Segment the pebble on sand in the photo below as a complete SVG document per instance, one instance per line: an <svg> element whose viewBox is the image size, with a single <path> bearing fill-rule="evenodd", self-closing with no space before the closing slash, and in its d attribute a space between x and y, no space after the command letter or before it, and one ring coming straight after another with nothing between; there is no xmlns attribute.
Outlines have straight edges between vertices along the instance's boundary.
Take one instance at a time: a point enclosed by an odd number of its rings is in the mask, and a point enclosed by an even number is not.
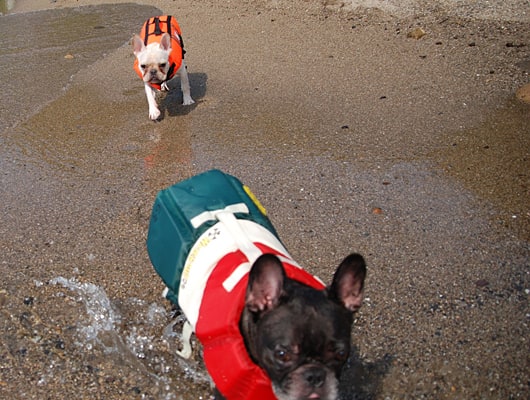
<svg viewBox="0 0 530 400"><path fill-rule="evenodd" d="M407 38L412 38L418 40L425 36L426 34L425 30L419 27L416 28L412 30L407 33Z"/></svg>
<svg viewBox="0 0 530 400"><path fill-rule="evenodd" d="M528 104L530 104L530 83L528 83L520 87L516 92L516 97L520 100Z"/></svg>

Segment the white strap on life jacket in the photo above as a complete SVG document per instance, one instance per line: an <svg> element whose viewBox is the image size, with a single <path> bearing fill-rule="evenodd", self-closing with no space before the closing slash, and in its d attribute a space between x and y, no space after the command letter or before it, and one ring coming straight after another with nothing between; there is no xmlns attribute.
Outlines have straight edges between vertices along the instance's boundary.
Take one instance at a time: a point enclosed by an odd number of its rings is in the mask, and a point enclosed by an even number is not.
<svg viewBox="0 0 530 400"><path fill-rule="evenodd" d="M235 213L240 213L249 214L250 211L245 203L239 203L235 204L229 205L222 209L211 211L205 211L194 217L190 221L193 227L196 229L204 223L208 221L214 220L218 220L217 215L224 212Z"/></svg>
<svg viewBox="0 0 530 400"><path fill-rule="evenodd" d="M229 293L233 288L249 270L251 266L254 262L262 253L249 238L247 234L242 229L239 222L233 213L242 213L249 214L249 209L245 203L238 203L226 206L224 209L209 211L205 211L190 220L191 224L196 228L208 221L217 220L222 223L230 234L237 245L237 247L246 257L248 262L240 265L223 283L223 286Z"/></svg>
<svg viewBox="0 0 530 400"><path fill-rule="evenodd" d="M185 321L182 328L181 339L182 349L175 352L180 356L185 359L189 359L192 354L191 337L193 333L193 328L189 321Z"/></svg>
<svg viewBox="0 0 530 400"><path fill-rule="evenodd" d="M219 283L229 294L245 275L249 272L252 264L263 253L254 243L260 243L289 257L288 253L275 234L254 221L245 219L237 219L232 211L243 212L249 208L244 204L234 204L222 209L204 212L193 218L193 223L199 226L203 223L210 220L218 221L200 236L190 250L182 272L179 289L178 303L193 327L195 329L206 284L217 264L226 255L235 251L241 251L245 256L246 260L239 265L235 265L231 273Z"/></svg>
<svg viewBox="0 0 530 400"><path fill-rule="evenodd" d="M249 239L248 235L244 232L234 214L224 211L218 213L217 216L218 220L228 229L239 249L247 258L248 262L240 264L223 283L223 286L229 293L233 288L250 269L255 260L262 254L261 250Z"/></svg>

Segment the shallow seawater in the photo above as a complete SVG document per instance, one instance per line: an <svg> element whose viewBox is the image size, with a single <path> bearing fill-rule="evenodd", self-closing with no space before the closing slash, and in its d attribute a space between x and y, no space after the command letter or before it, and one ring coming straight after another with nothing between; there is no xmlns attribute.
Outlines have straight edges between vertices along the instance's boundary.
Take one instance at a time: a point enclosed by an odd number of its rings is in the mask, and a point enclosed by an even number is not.
<svg viewBox="0 0 530 400"><path fill-rule="evenodd" d="M126 364L130 374L137 380L148 380L149 390L157 394L157 398L172 399L177 398L174 389L178 382L209 387L209 378L200 360L193 359L185 360L175 355L182 342L181 329L184 321L183 317L157 303L149 303L139 298L130 298L118 306L112 303L104 289L94 284L80 281L75 278L56 277L46 284L56 287L56 296L66 298L82 306L78 321L74 329L75 345L79 351L84 351L98 353L117 365ZM35 286L43 286L37 282Z"/></svg>
<svg viewBox="0 0 530 400"><path fill-rule="evenodd" d="M442 167L450 176L454 177L479 196L492 204L500 211L496 216L496 222L500 225L512 229L522 240L530 239L530 214L528 208L528 201L530 194L528 183L530 167L530 106L514 99L486 119L483 124L469 130L453 132L444 136L441 150L433 156Z"/></svg>
<svg viewBox="0 0 530 400"><path fill-rule="evenodd" d="M1 14L5 14L12 10L15 4L15 0L0 0L0 12Z"/></svg>
<svg viewBox="0 0 530 400"><path fill-rule="evenodd" d="M160 13L155 7L132 4L113 4L0 16L0 80L3 90L0 106L0 242L2 253L0 259L0 334L2 341L0 360L0 393L24 398L61 397L105 398L200 399L212 390L199 356L186 361L175 354L180 345L179 326L181 322L168 302L151 292L159 289L161 282L155 279L144 249L136 244L144 242L150 204L143 204L155 185L145 184L154 163L161 162L170 167L181 159L164 162L165 152L174 153L166 138L154 127L146 137L144 124L153 124L137 112L139 103L144 107L145 96L133 70L129 40L148 15ZM188 144L185 137L176 142L180 150ZM2 12L12 3L3 1ZM180 151L184 163L190 158Z"/></svg>

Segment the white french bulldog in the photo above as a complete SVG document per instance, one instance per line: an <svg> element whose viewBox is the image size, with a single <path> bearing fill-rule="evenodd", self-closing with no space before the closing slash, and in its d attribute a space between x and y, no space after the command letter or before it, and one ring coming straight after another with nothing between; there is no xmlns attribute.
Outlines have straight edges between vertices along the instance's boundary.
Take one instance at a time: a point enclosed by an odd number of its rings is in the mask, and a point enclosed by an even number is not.
<svg viewBox="0 0 530 400"><path fill-rule="evenodd" d="M157 90L169 91L168 82L178 75L180 77L181 89L183 93L183 105L190 105L194 103L190 93L190 86L184 56L184 50L180 28L173 16L157 16L149 19L145 22L139 35L134 35L132 42L134 54L136 58L134 68L137 73L144 83L149 109L149 118L154 121L159 119L161 113L155 97Z"/></svg>

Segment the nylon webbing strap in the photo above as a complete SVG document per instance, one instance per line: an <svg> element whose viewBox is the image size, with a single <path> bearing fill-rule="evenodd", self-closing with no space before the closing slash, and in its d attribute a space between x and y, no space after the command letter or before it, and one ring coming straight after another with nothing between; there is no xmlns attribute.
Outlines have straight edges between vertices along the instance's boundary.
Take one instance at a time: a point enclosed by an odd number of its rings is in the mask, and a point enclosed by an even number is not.
<svg viewBox="0 0 530 400"><path fill-rule="evenodd" d="M158 36L164 33L166 31L163 31L161 27L161 23L164 23L164 21L161 21L159 17L155 17L151 19L149 19L146 23L146 25L144 39L144 43L147 47L148 42L148 38L150 34L150 25L154 25L154 30L152 34ZM171 16L168 16L165 22L166 28L167 34L168 32L171 37ZM179 37L180 39L180 34Z"/></svg>
<svg viewBox="0 0 530 400"><path fill-rule="evenodd" d="M168 32L170 36L172 36L171 27L171 18L173 17L169 16L168 15L166 22L167 32Z"/></svg>
<svg viewBox="0 0 530 400"><path fill-rule="evenodd" d="M150 21L149 19L146 23L144 35L144 44L146 47L148 43L149 29Z"/></svg>
<svg viewBox="0 0 530 400"><path fill-rule="evenodd" d="M160 21L158 17L155 17L154 20L155 27L154 34L157 35L157 36L162 34L163 33L160 27Z"/></svg>

